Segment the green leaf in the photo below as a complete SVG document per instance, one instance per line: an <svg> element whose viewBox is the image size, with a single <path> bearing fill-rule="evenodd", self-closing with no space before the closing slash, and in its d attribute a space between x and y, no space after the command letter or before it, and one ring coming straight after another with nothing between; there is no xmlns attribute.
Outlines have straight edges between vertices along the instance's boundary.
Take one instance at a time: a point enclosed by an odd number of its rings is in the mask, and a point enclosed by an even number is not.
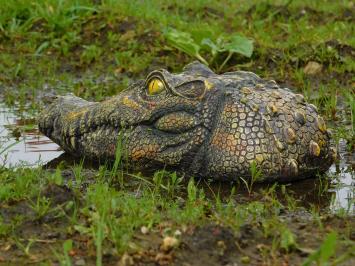
<svg viewBox="0 0 355 266"><path fill-rule="evenodd" d="M169 44L187 54L191 56L195 57L204 63L208 65L207 61L202 57L199 53L201 47L196 43L195 42L192 37L191 34L173 29L169 29L165 30L164 34L167 39L169 43Z"/></svg>
<svg viewBox="0 0 355 266"><path fill-rule="evenodd" d="M243 36L239 35L233 35L232 37L228 38L228 42L223 46L223 48L225 51L237 53L243 55L247 57L251 57L251 54L252 56L254 46L253 45L253 41Z"/></svg>
<svg viewBox="0 0 355 266"><path fill-rule="evenodd" d="M286 229L282 231L281 236L281 243L280 245L284 250L289 251L293 248L296 247L296 242L294 234L287 228Z"/></svg>
<svg viewBox="0 0 355 266"><path fill-rule="evenodd" d="M217 55L217 54L220 50L221 48L215 44L212 40L208 38L204 38L201 42L202 47L205 47L209 49L210 50L213 57Z"/></svg>
<svg viewBox="0 0 355 266"><path fill-rule="evenodd" d="M333 256L335 253L337 238L337 234L336 232L332 232L327 235L327 236L318 250L313 253L306 259L302 265L303 266L310 266L313 262L317 261L318 265L326 265L331 256Z"/></svg>
<svg viewBox="0 0 355 266"><path fill-rule="evenodd" d="M200 45L204 39L208 38L209 39L214 39L214 32L210 29L204 28L202 29L193 29L188 32L190 32L192 37L196 43Z"/></svg>
<svg viewBox="0 0 355 266"><path fill-rule="evenodd" d="M47 41L46 41L42 43L36 50L34 54L36 55L36 56L41 54L43 50L44 50L49 47L50 43Z"/></svg>
<svg viewBox="0 0 355 266"><path fill-rule="evenodd" d="M70 239L66 240L63 244L63 248L66 253L67 253L71 250L73 245L73 241Z"/></svg>

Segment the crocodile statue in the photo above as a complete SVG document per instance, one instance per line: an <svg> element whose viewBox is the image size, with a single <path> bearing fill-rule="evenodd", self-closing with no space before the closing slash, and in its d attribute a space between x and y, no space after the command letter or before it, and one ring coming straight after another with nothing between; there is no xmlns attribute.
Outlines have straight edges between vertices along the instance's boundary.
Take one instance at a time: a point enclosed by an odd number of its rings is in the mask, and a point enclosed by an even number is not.
<svg viewBox="0 0 355 266"><path fill-rule="evenodd" d="M116 146L120 148L123 160L131 166L141 169L155 169L166 167L191 175L219 180L247 179L252 177L252 165L261 171L261 178L257 181L290 181L312 176L327 170L336 157L336 150L330 145L330 132L326 128L325 121L318 115L316 106L307 103L302 95L292 93L288 88L280 88L274 80L265 81L252 72L239 71L217 74L204 65L194 61L183 68L183 73L173 74L164 69L153 71L146 78L131 85L118 95L101 102L90 102L72 95L58 96L43 111L39 117L39 130L69 153L78 156L100 160L114 160L116 155Z"/></svg>

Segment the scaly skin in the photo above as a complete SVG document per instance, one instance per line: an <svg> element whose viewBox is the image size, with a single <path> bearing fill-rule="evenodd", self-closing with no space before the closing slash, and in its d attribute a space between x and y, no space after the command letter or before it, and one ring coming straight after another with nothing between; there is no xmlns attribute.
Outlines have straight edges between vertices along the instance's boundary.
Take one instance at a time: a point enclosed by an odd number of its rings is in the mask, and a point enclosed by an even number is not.
<svg viewBox="0 0 355 266"><path fill-rule="evenodd" d="M115 97L99 103L89 102L74 96L59 96L39 117L39 129L47 136L71 154L104 160L114 160L116 147L119 139L123 148L125 161L134 167L154 169L166 166L192 175L220 179L251 178L250 166L253 161L262 172L262 181L277 180L281 181L301 179L327 170L335 158L336 152L330 145L330 137L323 120L318 114L315 106L306 103L303 96L281 88L273 81L265 81L253 73L240 71L218 75L200 63L195 62L186 66L181 74L172 74L165 70L153 71L146 80L137 82ZM163 83L164 90L151 96L148 89L153 79Z"/></svg>

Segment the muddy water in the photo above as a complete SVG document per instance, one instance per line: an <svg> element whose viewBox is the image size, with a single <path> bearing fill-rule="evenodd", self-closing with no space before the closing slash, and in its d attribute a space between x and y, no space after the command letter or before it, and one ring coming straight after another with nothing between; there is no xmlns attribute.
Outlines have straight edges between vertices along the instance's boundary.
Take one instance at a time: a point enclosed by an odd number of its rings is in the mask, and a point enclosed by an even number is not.
<svg viewBox="0 0 355 266"><path fill-rule="evenodd" d="M36 166L43 164L57 161L68 160L63 154L58 145L52 142L46 137L40 134L35 124L35 120L29 116L15 108L10 109L0 104L0 166L13 167L26 165L27 166ZM346 145L345 141L341 141L338 148L340 155L340 160L338 164L332 165L327 174L329 178L330 182L325 179L314 178L292 183L287 185L288 190L305 206L313 205L333 211L344 210L349 213L355 214L355 206L354 202L355 194L355 175L352 166L355 159L355 154L349 154L346 150ZM230 184L212 184L212 189L228 196L230 192ZM262 189L261 185L256 186ZM208 189L211 189L210 184Z"/></svg>
<svg viewBox="0 0 355 266"><path fill-rule="evenodd" d="M63 151L60 150L58 145L57 145L44 136L39 133L34 120L27 112L23 112L16 108L9 108L3 105L0 105L0 166L13 167L20 166L36 166L47 162L59 156Z"/></svg>

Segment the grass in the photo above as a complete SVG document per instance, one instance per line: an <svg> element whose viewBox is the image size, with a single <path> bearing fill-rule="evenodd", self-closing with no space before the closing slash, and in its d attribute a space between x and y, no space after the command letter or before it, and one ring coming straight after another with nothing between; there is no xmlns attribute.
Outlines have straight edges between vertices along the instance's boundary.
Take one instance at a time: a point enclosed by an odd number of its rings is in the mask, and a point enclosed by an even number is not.
<svg viewBox="0 0 355 266"><path fill-rule="evenodd" d="M217 72L241 70L252 71L265 78L272 79L293 90L304 94L309 101L317 106L333 132L334 139L338 144L345 139L348 151L353 152L355 147L354 128L354 58L355 34L351 14L354 8L352 1L245 1L182 1L170 0L130 1L48 0L30 1L22 0L10 1L0 0L0 95L7 104L30 110L34 117L42 105L41 94L54 92L61 94L70 92L90 100L102 100L123 90L132 81L143 77L151 70L163 67L171 71L179 71L187 63L197 58L207 63ZM230 230L239 246L235 248L240 256L236 261L243 263L262 262L266 265L325 263L332 265L354 258L352 229L354 224L348 212L330 213L316 206L304 210L302 199L296 198L289 186L276 185L260 189L254 182L261 176L257 168L252 164L253 178L250 183L231 184L226 193L218 190L218 185L185 177L162 169L147 177L140 173L127 172L120 162L125 155L118 148L113 166L103 165L90 176L82 162L70 167L63 166L50 170L38 168L0 168L0 249L7 256L0 255L0 263L7 258L19 263L29 260L34 263L72 265L80 258L91 264L104 265L120 259L125 254L137 261L150 258L155 263L163 263L161 257L171 254L160 249L165 236L182 238L184 244L197 232L196 228L207 228L212 224ZM224 237L216 247L212 244L204 250L210 255L216 249L228 256L228 238ZM322 202L329 187L328 179L322 179L314 194ZM307 73L305 66L314 60L322 66L322 71L314 75ZM195 236L196 241L204 241L217 232L213 231L206 235ZM235 46L226 36L238 36ZM8 149L6 145L0 148L0 155ZM242 196L246 186L248 197ZM14 255L18 250L23 256ZM69 177L62 171L70 171ZM56 235L49 238L46 233Z"/></svg>
<svg viewBox="0 0 355 266"><path fill-rule="evenodd" d="M40 249L36 248L34 242L22 242L16 237L30 221L41 220L54 232L62 230L56 229L51 225L54 221L66 224L66 237L55 240L64 245L64 256L60 244L58 249L53 249L53 258L44 260L48 262L57 258L65 264L74 256L69 252L76 249L78 235L87 242L89 246L77 248L90 254L92 259L96 259L96 265L103 265L105 259L122 254L126 251L135 252L141 249L139 241L135 240L141 227L146 227L152 232L158 233L160 229L166 232L177 230L190 230L196 225L202 226L206 224L215 223L231 228L236 234L243 231L246 226L251 226L263 235L257 239L264 241L265 262L276 263L282 251L289 255L308 246L307 242L298 241L293 231L295 226L285 221L279 213L295 212L303 209L288 203L289 198L284 205L275 194L275 187L261 193L263 199L244 203L237 202L239 191L232 190L229 197L222 199L218 196L210 198L206 196L204 189L192 179L186 184L174 187L174 194L168 184L177 179L175 173L158 172L156 176L160 175L167 178L158 181L138 182L133 188L117 190L111 186L105 176L97 176L96 181L89 185L86 190L76 191L76 198L80 199L74 212L73 202L68 198L65 207L63 204L55 205L58 195L46 193L48 198L38 196L37 191L45 192L53 181L50 175L44 177L40 184L36 180L32 180L31 176L36 170L27 169L26 174L22 175L22 179L27 179L27 188L30 193L24 193L20 196L8 197L2 204L2 209L21 210L21 202L30 199L31 205L24 209L26 215L9 229L9 224L2 221L0 225L3 242L16 241L28 258L37 258ZM318 211L314 207L312 217L313 223L319 225L316 236L319 241L330 226L337 230L331 223L326 228ZM336 240L341 247L349 238L349 230L339 231L342 240ZM332 254L327 257L321 251L320 255L311 255L308 261L325 258L329 261ZM346 259L351 258L351 251L345 250L338 253ZM17 170L6 169L8 175L17 175ZM16 220L3 211L2 213L6 219ZM73 179L78 174L77 168L73 173ZM59 210L63 211L65 215L59 215ZM50 217L57 217L52 222ZM11 194L11 188L6 191ZM126 185L133 181L126 181ZM17 185L20 190L23 186ZM285 194L287 190L283 187Z"/></svg>

